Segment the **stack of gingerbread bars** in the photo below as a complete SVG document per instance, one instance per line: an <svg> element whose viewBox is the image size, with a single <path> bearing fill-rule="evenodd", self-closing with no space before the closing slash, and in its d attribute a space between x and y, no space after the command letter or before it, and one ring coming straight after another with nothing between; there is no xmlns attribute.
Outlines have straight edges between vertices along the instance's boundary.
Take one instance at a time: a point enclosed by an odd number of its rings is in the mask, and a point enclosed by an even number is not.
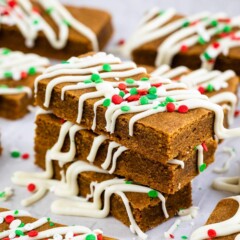
<svg viewBox="0 0 240 240"><path fill-rule="evenodd" d="M53 202L51 209L56 213L102 218L110 213L116 218L128 226L141 237L145 236L144 232L160 224L176 214L181 209L190 207L192 203L191 196L191 180L206 168L209 163L213 162L218 141L213 138L215 134L221 135L222 124L221 120L222 112L221 107L211 102L197 90L187 88L186 84L155 76L150 76L143 67L137 67L133 62L123 62L111 54L101 53L91 53L84 55L70 58L67 62L50 67L35 81L36 104L46 110L39 113L36 118L36 134L35 141L36 165L45 170L45 175L39 180L36 174L30 176L26 174L21 177L22 184L35 183L38 189L42 189L51 184L44 184L51 179L56 179L55 192L58 196L71 197L76 195L91 201L87 202L62 199Z"/></svg>

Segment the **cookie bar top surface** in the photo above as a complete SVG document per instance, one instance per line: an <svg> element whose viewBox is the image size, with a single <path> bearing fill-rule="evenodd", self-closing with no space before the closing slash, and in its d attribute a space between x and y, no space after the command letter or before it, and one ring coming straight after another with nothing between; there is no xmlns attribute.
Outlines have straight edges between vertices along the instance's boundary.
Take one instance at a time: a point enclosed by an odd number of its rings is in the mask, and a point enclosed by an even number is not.
<svg viewBox="0 0 240 240"><path fill-rule="evenodd" d="M16 30L20 31L25 40L25 45L29 48L34 46L38 38L44 36L48 41L52 48L57 49L62 49L70 42L80 42L86 45L90 45L88 51L92 50L97 51L103 47L99 42L99 34L103 29L106 24L110 21L111 17L108 13L97 9L82 8L62 5L59 1L51 0L47 1L41 0L25 0L20 2L12 0L10 4L8 1L1 1L0 5L0 9L2 17L1 21L2 25L1 31L7 31Z"/></svg>
<svg viewBox="0 0 240 240"><path fill-rule="evenodd" d="M55 115L62 118L82 125L98 133L104 132L110 133L110 137L114 139L125 146L135 148L144 153L159 158L160 152L165 160L176 157L179 145L184 146L186 150L191 145L197 145L203 142L207 138L213 137L213 130L219 138L222 138L239 135L239 129L235 131L222 128L223 120L223 111L221 107L209 101L209 99L198 91L193 89L187 89L186 84L174 82L168 79L156 77L151 77L145 73L146 69L136 67L133 63L129 62L125 63L119 59L110 54L101 53L93 54L79 58L72 57L67 64L62 64L51 67L46 70L43 75L39 76L35 82L36 99L39 106L52 110ZM139 149L140 144L144 149ZM185 142L183 138L189 138ZM214 122L214 112L216 117ZM164 155L164 150L168 156Z"/></svg>
<svg viewBox="0 0 240 240"><path fill-rule="evenodd" d="M233 240L239 238L240 234L239 223L240 208L239 207L240 201L240 197L238 196L233 196L235 197L231 197L221 200L217 205L210 216L206 223L206 225L199 228L193 232L190 239L193 240L200 240L212 238L222 240Z"/></svg>
<svg viewBox="0 0 240 240"><path fill-rule="evenodd" d="M157 66L164 64L171 65L176 55L187 57L198 56L196 61L201 65L209 69L214 68L214 61L218 56L223 54L228 56L231 58L239 59L239 50L240 45L239 38L240 35L239 28L240 17L229 18L226 14L220 13L212 14L208 12L201 12L191 16L184 16L177 14L174 9L169 9L162 11L157 8L153 8L144 16L138 28L132 36L130 37L123 50L128 54L132 53L136 55L136 60L138 50L149 53L151 64L155 64ZM151 61L155 59L155 63Z"/></svg>
<svg viewBox="0 0 240 240"><path fill-rule="evenodd" d="M12 211L4 208L0 208L0 238L2 239L15 238L22 237L27 240L30 239L45 239L51 237L54 239L59 239L64 236L67 238L78 239L81 235L81 239L86 240L91 238L97 240L101 235L101 239L106 240L114 239L102 236L102 231L97 229L93 231L86 227L82 226L65 226L57 223L53 223L50 218L45 217L38 219L33 218L29 212L22 210L16 210Z"/></svg>

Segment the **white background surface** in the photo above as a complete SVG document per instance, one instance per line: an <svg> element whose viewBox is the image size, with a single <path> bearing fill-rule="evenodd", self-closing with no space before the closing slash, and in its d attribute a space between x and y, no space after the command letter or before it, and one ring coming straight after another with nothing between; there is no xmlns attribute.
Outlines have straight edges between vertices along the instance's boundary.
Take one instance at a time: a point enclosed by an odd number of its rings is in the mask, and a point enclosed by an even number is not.
<svg viewBox="0 0 240 240"><path fill-rule="evenodd" d="M191 13L203 10L207 10L215 12L226 10L230 15L238 14L240 7L240 0L203 0L199 1L189 0L167 0L163 1L151 0L123 0L119 1L107 0L86 0L78 1L74 0L70 1L66 0L62 2L88 6L93 6L108 10L114 15L115 35L109 47L113 46L116 41L121 38L127 38L135 28L139 19L146 10L157 5L163 8L174 7L183 13ZM31 113L21 120L13 122L0 119L0 129L2 133L2 142L4 149L3 155L0 159L0 191L9 186L13 186L15 192L14 196L10 201L2 203L0 201L0 206L7 207L13 209L23 209L20 204L20 200L29 195L26 189L15 186L11 183L10 177L16 170L39 171L33 164L34 157L33 153L34 121L34 113ZM194 205L200 207L199 216L194 220L193 225L189 222L181 225L175 234L175 238L180 240L182 235L188 236L195 228L204 224L209 215L218 201L224 197L232 195L229 193L219 192L211 189L210 185L215 177L222 176L223 174L218 175L212 172L213 168L221 165L228 156L223 154L220 150L225 146L235 147L237 152L237 156L231 164L231 169L224 176L231 176L240 175L239 148L239 139L227 140L219 146L216 156L216 162L197 178L193 181L193 190L194 188L193 199ZM48 196L33 206L27 208L35 217L48 216L52 217L54 221L58 221L67 224L80 224L94 228L102 228L105 234L111 236L126 240L137 238L121 223L111 217L99 220L87 218L69 217L65 217L52 215L49 211L50 203L55 196L48 194ZM162 239L163 233L170 227L174 220L171 220L148 232L149 239L156 240ZM29 160L16 159L10 158L10 153L13 149L17 149L24 153L30 153L31 156ZM240 118L234 124L235 127L240 125Z"/></svg>

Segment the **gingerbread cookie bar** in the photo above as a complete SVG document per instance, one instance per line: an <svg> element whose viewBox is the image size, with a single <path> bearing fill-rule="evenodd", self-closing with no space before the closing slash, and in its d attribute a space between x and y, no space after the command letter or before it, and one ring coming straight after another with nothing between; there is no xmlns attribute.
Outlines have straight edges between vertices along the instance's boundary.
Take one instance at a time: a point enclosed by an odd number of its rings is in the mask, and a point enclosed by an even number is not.
<svg viewBox="0 0 240 240"><path fill-rule="evenodd" d="M91 51L98 51L104 48L112 35L113 31L110 14L101 10L82 7L65 6L61 4L59 0L56 1L52 0L47 1L43 0L27 0L20 2L14 0L8 1L3 0L0 4L1 22L0 36L1 40L0 46L10 48L14 50L19 50L25 52L31 52L51 58L64 60L77 54L82 54Z"/></svg>
<svg viewBox="0 0 240 240"><path fill-rule="evenodd" d="M153 70L154 69L148 66L148 70L152 76L158 76L166 78L171 78L172 80L180 82L186 84L190 88L197 89L200 93L205 95L209 97L212 102L219 104L223 107L226 112L226 118L227 126L233 122L234 114L236 108L237 102L237 96L239 79L236 75L233 70L227 70L223 72L217 70L209 71L205 69L199 69L192 71L188 68L184 66L180 66L172 69L169 65L163 65L158 68Z"/></svg>
<svg viewBox="0 0 240 240"><path fill-rule="evenodd" d="M185 156L179 155L178 159L170 160L167 165L160 162L151 160L146 157L139 154L126 147L109 140L105 135L98 135L86 129L82 129L75 133L75 150L76 154L74 158L88 161L99 167L107 169L109 173L124 177L129 180L133 180L139 183L150 187L166 194L173 194L186 185L200 172L203 165L212 163L214 159L214 153L218 143L212 139L207 140L204 144L208 151L204 151L202 147L199 152L195 149ZM52 148L54 144L60 140L59 132L69 123L63 123L63 121L52 114L44 114L39 114L36 119L35 148L35 164L44 169L45 167L45 158L47 150ZM73 149L73 143L70 144L68 135L66 135L62 149L63 152ZM78 126L74 125L69 129L69 133Z"/></svg>
<svg viewBox="0 0 240 240"><path fill-rule="evenodd" d="M23 117L28 111L28 106L33 104L33 93L32 93L36 76L43 72L46 67L50 65L48 59L39 56L35 54L24 54L21 52L16 51L12 51L6 48L0 48L0 117L2 117L14 120Z"/></svg>
<svg viewBox="0 0 240 240"><path fill-rule="evenodd" d="M210 216L206 223L206 225L199 228L193 232L190 239L193 240L213 239L226 240L233 240L239 238L240 234L239 223L239 211L240 197L238 196L233 196L235 197L231 197L221 200L217 205Z"/></svg>
<svg viewBox="0 0 240 240"><path fill-rule="evenodd" d="M201 67L209 69L217 69L223 71L230 69L234 70L240 76L239 64L240 58L239 52L240 44L239 17L229 18L225 13L218 13L214 14L207 12L202 12L189 16L184 16L179 14L173 9L169 9L162 11L157 8L153 8L144 16L138 28L135 32L129 39L123 47L124 53L132 56L133 60L137 63L155 66L159 66L165 64L175 67L183 65L193 69L197 69Z"/></svg>
<svg viewBox="0 0 240 240"><path fill-rule="evenodd" d="M36 101L38 105L53 112L56 116L81 125L99 134L105 133L109 135L110 139L154 160L164 163L177 157L180 152L186 152L210 138L215 134L220 138L225 138L240 134L238 130L230 130L220 127L223 123L223 111L221 107L210 102L208 98L195 89L188 90L185 84L173 82L169 80L151 76L147 74L145 69L136 67L133 63L124 63L116 57L102 53L92 53L81 57L70 59L68 64L60 64L48 69L45 73L36 80Z"/></svg>
<svg viewBox="0 0 240 240"><path fill-rule="evenodd" d="M63 239L64 235L66 237L64 238L78 239L81 235L81 239L85 240L89 239L96 240L100 239L105 240L114 240L113 238L105 237L101 230L97 229L92 231L92 230L86 227L82 226L66 226L57 223L53 223L51 219L47 217L43 217L39 219L33 218L29 212L22 210L16 210L12 211L4 208L0 208L0 239L8 239L23 238L27 240L34 239L47 239L51 238L56 239Z"/></svg>

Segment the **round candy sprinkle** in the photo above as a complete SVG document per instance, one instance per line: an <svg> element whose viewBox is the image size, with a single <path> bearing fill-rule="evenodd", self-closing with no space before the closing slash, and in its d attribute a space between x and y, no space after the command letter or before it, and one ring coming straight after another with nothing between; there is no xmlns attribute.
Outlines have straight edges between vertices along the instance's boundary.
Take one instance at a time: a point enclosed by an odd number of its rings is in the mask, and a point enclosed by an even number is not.
<svg viewBox="0 0 240 240"><path fill-rule="evenodd" d="M7 55L12 52L11 51L11 50L7 48L3 48L1 54L3 55Z"/></svg>
<svg viewBox="0 0 240 240"><path fill-rule="evenodd" d="M180 51L183 52L183 53L188 51L188 46L187 45L183 45L180 47Z"/></svg>
<svg viewBox="0 0 240 240"><path fill-rule="evenodd" d="M168 112L174 112L175 108L175 105L174 104L170 102L171 103L167 103L166 108Z"/></svg>
<svg viewBox="0 0 240 240"><path fill-rule="evenodd" d="M157 95L153 94L148 94L146 95L148 99L153 100L157 98Z"/></svg>
<svg viewBox="0 0 240 240"><path fill-rule="evenodd" d="M178 112L181 113L187 113L189 109L188 108L186 105L180 105L178 109Z"/></svg>
<svg viewBox="0 0 240 240"><path fill-rule="evenodd" d="M134 79L128 78L125 80L127 84L134 84L135 80L134 82Z"/></svg>
<svg viewBox="0 0 240 240"><path fill-rule="evenodd" d="M184 239L188 239L188 237L184 235L185 236L181 236L181 239L186 240Z"/></svg>
<svg viewBox="0 0 240 240"><path fill-rule="evenodd" d="M86 236L85 240L96 240L96 239L95 235L91 234L90 234Z"/></svg>
<svg viewBox="0 0 240 240"><path fill-rule="evenodd" d="M130 107L128 106L122 106L121 109L123 112L126 112L130 110Z"/></svg>
<svg viewBox="0 0 240 240"><path fill-rule="evenodd" d="M125 90L127 88L126 84L122 83L119 83L118 88L121 90Z"/></svg>
<svg viewBox="0 0 240 240"><path fill-rule="evenodd" d="M141 96L137 94L138 95L133 95L129 96L126 100L129 102L138 101L139 100Z"/></svg>
<svg viewBox="0 0 240 240"><path fill-rule="evenodd" d="M125 95L124 91L120 91L119 94L121 97L124 97Z"/></svg>
<svg viewBox="0 0 240 240"><path fill-rule="evenodd" d="M138 94L141 95L147 95L148 93L149 92L145 89L138 89Z"/></svg>
<svg viewBox="0 0 240 240"><path fill-rule="evenodd" d="M120 96L116 94L112 96L112 102L115 104L121 104L123 102L123 98Z"/></svg>
<svg viewBox="0 0 240 240"><path fill-rule="evenodd" d="M8 0L8 5L12 8L14 8L17 4L15 0Z"/></svg>
<svg viewBox="0 0 240 240"><path fill-rule="evenodd" d="M207 232L209 237L211 238L215 238L217 235L216 231L213 229L209 229L208 232Z"/></svg>
<svg viewBox="0 0 240 240"><path fill-rule="evenodd" d="M100 75L98 74L92 74L91 76L91 80L95 82L96 81L100 79Z"/></svg>
<svg viewBox="0 0 240 240"><path fill-rule="evenodd" d="M23 231L18 229L16 230L15 231L16 236L24 236L25 235Z"/></svg>
<svg viewBox="0 0 240 240"><path fill-rule="evenodd" d="M223 29L223 32L227 33L231 32L232 28L230 25L225 25Z"/></svg>
<svg viewBox="0 0 240 240"><path fill-rule="evenodd" d="M20 152L16 150L15 150L11 152L11 156L12 158L16 158L20 157Z"/></svg>
<svg viewBox="0 0 240 240"><path fill-rule="evenodd" d="M34 192L36 189L36 185L33 183L29 183L31 184L28 184L27 188L29 192Z"/></svg>
<svg viewBox="0 0 240 240"><path fill-rule="evenodd" d="M138 92L137 88L131 88L130 91L131 96L132 95L136 95Z"/></svg>
<svg viewBox="0 0 240 240"><path fill-rule="evenodd" d="M212 20L210 24L212 24L210 25L214 27L218 26L219 22L216 20Z"/></svg>
<svg viewBox="0 0 240 240"><path fill-rule="evenodd" d="M182 25L182 27L188 27L190 24L190 22L188 21L184 21Z"/></svg>
<svg viewBox="0 0 240 240"><path fill-rule="evenodd" d="M21 79L25 79L27 76L27 72L23 71L21 73Z"/></svg>
<svg viewBox="0 0 240 240"><path fill-rule="evenodd" d="M46 9L46 13L50 15L53 11L55 9L52 7L50 7Z"/></svg>
<svg viewBox="0 0 240 240"><path fill-rule="evenodd" d="M214 90L214 88L212 84L208 84L207 88L205 89L209 92L215 91Z"/></svg>
<svg viewBox="0 0 240 240"><path fill-rule="evenodd" d="M5 218L5 222L9 224L13 221L14 221L15 218L13 217L15 216L9 215L8 214Z"/></svg>
<svg viewBox="0 0 240 240"><path fill-rule="evenodd" d="M148 196L152 198L157 198L158 196L158 192L155 190L151 190L148 192Z"/></svg>
<svg viewBox="0 0 240 240"><path fill-rule="evenodd" d="M201 94L204 94L205 92L205 88L201 86L200 87L199 85L198 90Z"/></svg>
<svg viewBox="0 0 240 240"><path fill-rule="evenodd" d="M173 239L174 239L174 235L173 234L169 234L170 238Z"/></svg>
<svg viewBox="0 0 240 240"><path fill-rule="evenodd" d="M146 96L142 96L140 99L140 104L143 105L150 103L149 102L147 97Z"/></svg>
<svg viewBox="0 0 240 240"><path fill-rule="evenodd" d="M4 78L12 78L13 74L12 76L12 72L8 71L4 72Z"/></svg>
<svg viewBox="0 0 240 240"><path fill-rule="evenodd" d="M153 87L157 87L157 88L163 85L161 84L163 83L154 83L150 85Z"/></svg>
<svg viewBox="0 0 240 240"><path fill-rule="evenodd" d="M22 154L21 158L25 160L29 158L30 155L27 153L23 153L25 154Z"/></svg>
<svg viewBox="0 0 240 240"><path fill-rule="evenodd" d="M125 180L125 184L132 184L133 182L134 181Z"/></svg>
<svg viewBox="0 0 240 240"><path fill-rule="evenodd" d="M125 44L125 40L124 39L120 39L118 42L119 47L120 46Z"/></svg>
<svg viewBox="0 0 240 240"><path fill-rule="evenodd" d="M176 102L174 101L176 100L171 97L166 97L166 101L167 103L170 102Z"/></svg>
<svg viewBox="0 0 240 240"><path fill-rule="evenodd" d="M146 77L144 77L140 79L142 80L140 81L148 81L150 79Z"/></svg>
<svg viewBox="0 0 240 240"><path fill-rule="evenodd" d="M29 76L30 75L32 75L36 74L36 68L34 67L30 67L28 71Z"/></svg>
<svg viewBox="0 0 240 240"><path fill-rule="evenodd" d="M104 107L108 107L111 103L111 100L108 98L104 100L103 105Z"/></svg>
<svg viewBox="0 0 240 240"><path fill-rule="evenodd" d="M207 166L206 163L204 163L199 167L199 171L202 172L206 169Z"/></svg>
<svg viewBox="0 0 240 240"><path fill-rule="evenodd" d="M103 235L102 234L98 234L97 236L97 240L103 240Z"/></svg>
<svg viewBox="0 0 240 240"><path fill-rule="evenodd" d="M93 83L93 81L89 79L90 80L84 80L85 85L86 84Z"/></svg>
<svg viewBox="0 0 240 240"><path fill-rule="evenodd" d="M212 44L213 48L217 49L218 47L219 49L220 43L219 42L215 42Z"/></svg>
<svg viewBox="0 0 240 240"><path fill-rule="evenodd" d="M149 94L156 94L157 92L157 88L155 87L151 87L149 90Z"/></svg>
<svg viewBox="0 0 240 240"><path fill-rule="evenodd" d="M110 72L111 70L111 66L108 64L103 64L102 69L104 70L102 71Z"/></svg>
<svg viewBox="0 0 240 240"><path fill-rule="evenodd" d="M38 231L34 230L31 231L27 233L29 234L26 234L30 237L34 237L38 236Z"/></svg>
<svg viewBox="0 0 240 240"><path fill-rule="evenodd" d="M202 45L206 44L206 42L202 36L201 35L198 39L198 42Z"/></svg>

